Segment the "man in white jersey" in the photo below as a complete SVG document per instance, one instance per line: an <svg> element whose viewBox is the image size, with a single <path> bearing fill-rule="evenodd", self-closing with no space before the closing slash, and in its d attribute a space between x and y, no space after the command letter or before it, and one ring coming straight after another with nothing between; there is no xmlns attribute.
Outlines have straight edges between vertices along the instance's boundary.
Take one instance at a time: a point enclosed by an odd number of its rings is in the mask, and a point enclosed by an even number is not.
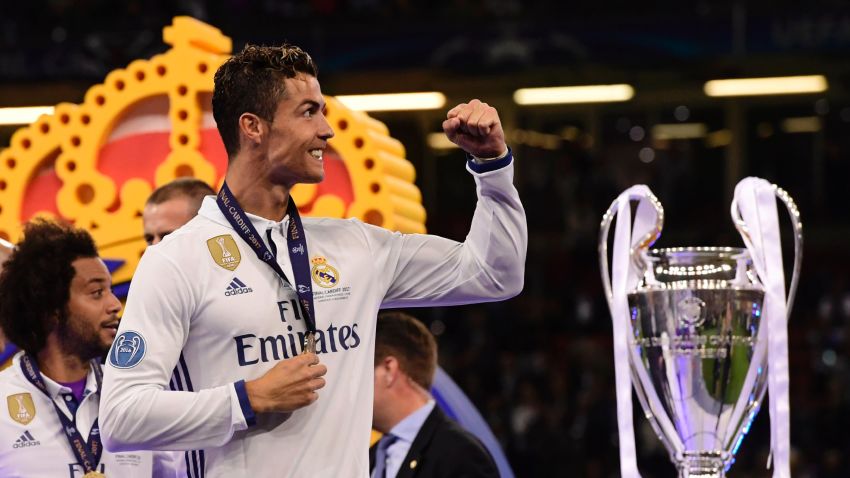
<svg viewBox="0 0 850 478"><path fill-rule="evenodd" d="M23 239L5 263L0 279L0 324L8 337L23 350L13 357L13 365L0 373L0 395L7 411L0 418L0 475L5 478L24 477L139 477L166 476L166 470L153 465L151 451L110 453L101 446L98 423L98 408L101 368L96 359L105 355L116 334L121 304L112 292L110 274L98 255L93 241L86 231L46 221L37 221L26 225Z"/></svg>
<svg viewBox="0 0 850 478"><path fill-rule="evenodd" d="M118 336L108 356L101 410L104 441L108 450L189 450L189 476L369 477L368 451L373 391L375 319L379 308L448 305L501 300L514 296L522 290L527 234L524 211L512 183L513 163L496 110L477 99L451 109L443 126L449 138L470 154L466 165L477 183L478 203L467 239L462 243L434 236L397 234L354 220L300 218L288 193L298 183L318 183L324 176L322 157L333 132L324 115L324 103L312 58L296 46L248 47L224 63L216 73L212 109L229 158L225 182L217 198L206 198L197 216L158 245L148 248L136 271Z"/></svg>

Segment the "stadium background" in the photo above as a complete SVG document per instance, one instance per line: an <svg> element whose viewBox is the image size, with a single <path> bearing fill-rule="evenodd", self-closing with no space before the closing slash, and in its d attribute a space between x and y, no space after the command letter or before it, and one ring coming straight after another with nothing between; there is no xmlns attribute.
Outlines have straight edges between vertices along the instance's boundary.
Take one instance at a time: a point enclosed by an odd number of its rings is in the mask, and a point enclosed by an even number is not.
<svg viewBox="0 0 850 478"><path fill-rule="evenodd" d="M802 281L790 323L792 439L795 477L846 476L850 406L850 286L847 279L850 215L844 196L850 165L850 9L845 2L654 2L652 6L623 1L587 3L504 0L460 0L444 2L356 0L123 2L54 0L3 4L0 28L0 107L80 102L85 91L111 71L165 50L159 32L177 14L191 15L213 25L232 38L236 50L246 42L273 44L288 40L305 47L316 58L325 95L433 90L445 92L450 105L476 96L498 107L517 157L517 185L527 210L530 238L525 291L512 301L488 305L411 311L439 336L441 365L475 403L502 444L517 476L618 476L611 329L596 264L596 238L602 213L619 192L634 183L647 183L666 205L666 227L658 246L741 245L727 213L734 182L747 175L761 176L786 188L799 205L806 231ZM430 232L462 241L474 206L473 181L462 170L460 153L429 142L429 133L438 133L445 108L431 111L374 113L404 145L416 169ZM797 75L825 74L830 89L819 94L723 99L705 96L702 83L717 78ZM589 105L518 106L511 97L517 87L628 83L637 91L632 101ZM732 477L762 477L768 450L767 412L763 410L739 452ZM638 419L639 463L645 476L674 476L665 453L644 422ZM658 125L704 123L704 134L678 139L665 137ZM1 126L0 146L8 145L15 126Z"/></svg>

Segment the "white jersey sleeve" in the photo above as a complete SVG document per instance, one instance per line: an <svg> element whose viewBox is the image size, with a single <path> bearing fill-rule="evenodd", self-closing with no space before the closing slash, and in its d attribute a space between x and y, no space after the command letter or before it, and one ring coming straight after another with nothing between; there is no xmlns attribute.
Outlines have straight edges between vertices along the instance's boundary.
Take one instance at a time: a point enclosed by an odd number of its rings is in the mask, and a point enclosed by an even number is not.
<svg viewBox="0 0 850 478"><path fill-rule="evenodd" d="M241 410L234 383L194 392L169 390L169 384L189 333L190 318L194 316L195 294L187 273L154 248L149 248L141 260L134 276L124 316L133 318L129 327L122 323L106 362L100 414L104 445L111 451L139 449L160 450L184 450L221 445L229 441L235 431L247 428L246 419Z"/></svg>
<svg viewBox="0 0 850 478"><path fill-rule="evenodd" d="M432 235L390 233L380 228L368 226L367 240L378 264L386 272L380 276L386 279L386 291L381 307L440 306L504 300L519 294L523 286L525 261L528 237L525 213L513 183L513 157L509 157L480 166L468 161L467 168L474 174L478 200L468 236L463 243Z"/></svg>

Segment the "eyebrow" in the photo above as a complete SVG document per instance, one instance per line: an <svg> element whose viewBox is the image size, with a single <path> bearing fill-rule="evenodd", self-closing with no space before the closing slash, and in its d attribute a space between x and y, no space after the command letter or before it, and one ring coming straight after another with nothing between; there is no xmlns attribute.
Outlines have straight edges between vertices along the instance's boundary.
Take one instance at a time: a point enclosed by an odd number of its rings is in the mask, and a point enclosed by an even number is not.
<svg viewBox="0 0 850 478"><path fill-rule="evenodd" d="M318 109L323 110L325 107L324 103L320 103L316 101L307 99L309 100L304 100L301 104L301 106L308 105L314 108Z"/></svg>
<svg viewBox="0 0 850 478"><path fill-rule="evenodd" d="M93 283L102 284L108 284L111 282L105 278L99 277L101 278L95 278L89 279L89 281L85 285L89 285Z"/></svg>

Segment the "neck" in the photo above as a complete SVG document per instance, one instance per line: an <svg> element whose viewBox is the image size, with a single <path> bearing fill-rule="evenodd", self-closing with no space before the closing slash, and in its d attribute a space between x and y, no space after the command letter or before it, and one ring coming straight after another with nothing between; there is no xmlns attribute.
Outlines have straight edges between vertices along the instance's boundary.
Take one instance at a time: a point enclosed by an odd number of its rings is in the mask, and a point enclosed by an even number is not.
<svg viewBox="0 0 850 478"><path fill-rule="evenodd" d="M387 416L386 431L378 430L387 433L399 423L426 404L430 398L429 394L423 390L419 389L408 389L399 393L396 400L394 401L395 405Z"/></svg>
<svg viewBox="0 0 850 478"><path fill-rule="evenodd" d="M264 173L256 168L252 168L248 158L232 158L225 179L232 193L244 211L273 221L280 221L285 217L290 195L290 187L283 185L270 183Z"/></svg>
<svg viewBox="0 0 850 478"><path fill-rule="evenodd" d="M55 381L67 383L78 381L86 378L90 369L89 361L63 351L59 345L55 334L51 334L48 338L46 346L38 353L36 358L41 374Z"/></svg>

